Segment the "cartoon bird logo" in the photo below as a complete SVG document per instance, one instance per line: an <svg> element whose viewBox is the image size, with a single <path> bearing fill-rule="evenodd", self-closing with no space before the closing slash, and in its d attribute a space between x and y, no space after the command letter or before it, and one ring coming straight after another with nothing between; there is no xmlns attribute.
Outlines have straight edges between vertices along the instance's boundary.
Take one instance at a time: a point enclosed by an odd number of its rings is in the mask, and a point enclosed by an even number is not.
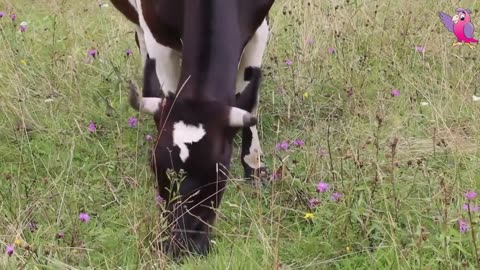
<svg viewBox="0 0 480 270"><path fill-rule="evenodd" d="M456 14L452 17L447 14L443 12L438 13L440 19L448 31L452 32L456 36L457 42L452 43L452 47L464 44L468 45L472 49L475 47L470 43L478 43L478 40L473 38L474 32L474 27L472 23L470 18L471 10L460 8L456 8Z"/></svg>

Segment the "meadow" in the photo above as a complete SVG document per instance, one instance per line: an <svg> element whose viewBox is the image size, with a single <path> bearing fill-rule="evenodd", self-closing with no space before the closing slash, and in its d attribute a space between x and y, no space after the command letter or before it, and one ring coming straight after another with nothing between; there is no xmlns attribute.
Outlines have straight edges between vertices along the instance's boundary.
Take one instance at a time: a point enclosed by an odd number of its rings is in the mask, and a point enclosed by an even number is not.
<svg viewBox="0 0 480 270"><path fill-rule="evenodd" d="M180 262L172 261L151 245L163 229L159 214L163 206L155 197L149 155L155 128L152 118L135 112L127 105L128 79L141 85L142 71L139 52L134 41L133 27L109 2L61 0L0 0L0 81L0 269L480 269L478 198L475 192L480 186L479 153L480 103L472 100L472 95L480 96L479 49L465 46L451 47L454 37L440 22L437 12L442 11L452 15L457 7L470 8L474 26L480 23L477 1L461 1L456 7L452 1L277 0L270 14L270 36L263 66L264 75L259 112L259 132L271 180L263 186L248 186L241 177L239 136L234 150L232 176L218 213L211 255L205 258L189 257Z"/></svg>

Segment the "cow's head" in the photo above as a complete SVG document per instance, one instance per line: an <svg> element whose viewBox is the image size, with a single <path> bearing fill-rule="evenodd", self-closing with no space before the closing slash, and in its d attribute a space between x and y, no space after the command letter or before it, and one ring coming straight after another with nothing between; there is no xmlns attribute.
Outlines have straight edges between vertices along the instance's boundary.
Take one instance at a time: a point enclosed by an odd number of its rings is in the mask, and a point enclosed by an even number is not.
<svg viewBox="0 0 480 270"><path fill-rule="evenodd" d="M257 123L257 118L250 113L258 101L258 95L261 73L259 68L248 68L245 72L245 79L250 81L246 88L241 94L236 96L236 105L232 106L216 101L195 100L172 97L140 97L134 87L130 89L130 103L132 107L139 111L153 115L155 120L158 133L151 162L152 168L156 175L160 194L167 202L167 208L174 214L170 216L174 231L172 238L178 243L178 248L204 253L208 251L209 243L208 230L215 217L215 213L213 209L217 207L222 196L231 159L233 138L238 129L252 126ZM177 172L182 170L186 173L180 185L172 183L166 172L170 169ZM151 87L150 82L156 82L148 79L149 74L155 73L145 70L145 76L144 87ZM181 195L180 205L171 197ZM170 194L171 189L178 190L180 194Z"/></svg>

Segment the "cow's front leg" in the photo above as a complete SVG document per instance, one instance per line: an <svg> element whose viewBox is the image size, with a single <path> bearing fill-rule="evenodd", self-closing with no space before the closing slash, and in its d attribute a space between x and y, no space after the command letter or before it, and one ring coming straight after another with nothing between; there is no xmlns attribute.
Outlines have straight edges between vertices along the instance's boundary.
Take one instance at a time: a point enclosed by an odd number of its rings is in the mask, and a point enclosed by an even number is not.
<svg viewBox="0 0 480 270"><path fill-rule="evenodd" d="M266 168L261 161L262 155L263 154L259 139L257 127L256 125L242 130L242 146L241 159L244 170L246 180L254 180L255 177L259 177L266 173ZM236 88L236 92L239 93L244 89L248 82L249 81L244 80L244 74L245 68L250 66L255 67L261 67L263 56L266 48L269 32L269 28L265 19L260 27L256 31L254 35L247 44L244 50L239 67L239 71L237 75ZM256 114L257 106L252 109L252 113Z"/></svg>

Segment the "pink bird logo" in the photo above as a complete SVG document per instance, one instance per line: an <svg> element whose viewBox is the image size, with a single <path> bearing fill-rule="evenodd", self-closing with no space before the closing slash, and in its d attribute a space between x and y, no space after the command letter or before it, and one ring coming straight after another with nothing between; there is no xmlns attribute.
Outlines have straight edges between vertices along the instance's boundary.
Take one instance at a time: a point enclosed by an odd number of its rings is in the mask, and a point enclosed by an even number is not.
<svg viewBox="0 0 480 270"><path fill-rule="evenodd" d="M471 16L470 18L471 10L468 9L458 8L456 10L456 14L452 17L447 14L443 12L438 13L441 21L447 29L449 31L453 33L457 37L457 42L452 43L452 47L464 44L468 45L472 49L475 47L470 43L478 43L478 40L474 38L474 27L471 21Z"/></svg>

